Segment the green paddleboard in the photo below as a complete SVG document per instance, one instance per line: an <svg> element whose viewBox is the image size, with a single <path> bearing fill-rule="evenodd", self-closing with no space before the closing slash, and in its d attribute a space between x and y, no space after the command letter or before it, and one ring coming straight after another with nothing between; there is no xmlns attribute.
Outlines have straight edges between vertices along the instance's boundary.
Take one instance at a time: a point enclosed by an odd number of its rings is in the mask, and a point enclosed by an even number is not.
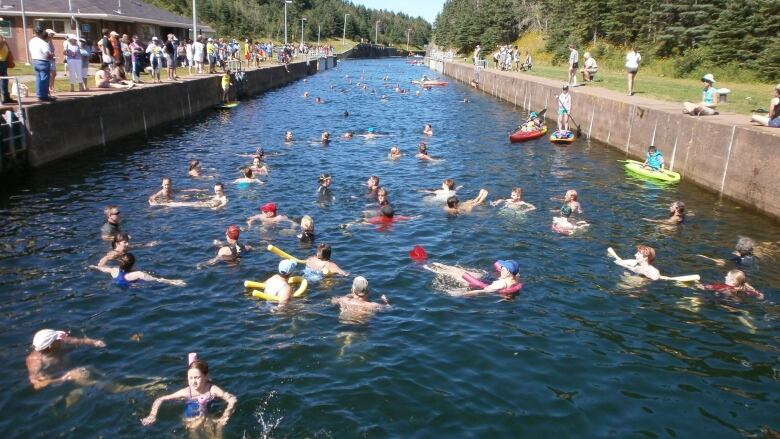
<svg viewBox="0 0 780 439"><path fill-rule="evenodd" d="M641 162L630 160L626 160L625 169L629 172L643 178L647 178L667 182L674 183L679 182L681 177L679 173L664 169L656 171L643 167Z"/></svg>

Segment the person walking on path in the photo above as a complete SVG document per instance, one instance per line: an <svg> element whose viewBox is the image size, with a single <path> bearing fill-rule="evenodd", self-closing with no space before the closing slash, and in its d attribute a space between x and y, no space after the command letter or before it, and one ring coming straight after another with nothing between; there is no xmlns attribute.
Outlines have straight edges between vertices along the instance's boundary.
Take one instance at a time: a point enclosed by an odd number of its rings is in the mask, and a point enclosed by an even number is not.
<svg viewBox="0 0 780 439"><path fill-rule="evenodd" d="M569 59L568 84L572 86L577 86L577 81L576 74L579 67L579 55L576 49L574 43L569 45L570 54Z"/></svg>
<svg viewBox="0 0 780 439"><path fill-rule="evenodd" d="M54 57L49 44L46 40L48 37L43 28L39 25L34 28L35 37L30 40L29 45L30 56L33 61L33 67L36 74L36 95L40 101L52 101L57 99L49 96L50 61Z"/></svg>
<svg viewBox="0 0 780 439"><path fill-rule="evenodd" d="M637 52L635 43L630 49L626 56L626 60L625 65L627 72L628 86L628 90L627 95L632 96L633 94L635 77L638 71L639 65L641 61L641 55Z"/></svg>

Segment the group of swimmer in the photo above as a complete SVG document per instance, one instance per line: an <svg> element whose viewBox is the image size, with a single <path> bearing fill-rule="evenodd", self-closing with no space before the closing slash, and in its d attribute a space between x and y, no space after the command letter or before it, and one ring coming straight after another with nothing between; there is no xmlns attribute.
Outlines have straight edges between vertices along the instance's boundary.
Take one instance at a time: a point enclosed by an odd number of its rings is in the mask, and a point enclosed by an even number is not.
<svg viewBox="0 0 780 439"><path fill-rule="evenodd" d="M185 400L184 416L188 426L218 429L226 425L237 404L237 398L209 381L209 365L195 354L190 354L186 369L187 387L155 399L148 415L141 420L143 426L154 423L162 402L173 400ZM107 345L101 340L71 336L62 330L42 329L33 336L33 350L26 358L29 380L35 389L62 382L91 383L89 372L83 368L72 369L58 376L48 371L63 363L64 348L81 345L103 348ZM120 207L110 204L104 210L105 222L101 228L101 238L111 244L111 249L92 268L108 274L119 287L126 287L142 281L184 286L184 280L159 277L135 268L135 256L129 252L131 236L122 230ZM484 280L484 271L425 261L423 267L439 277L457 283L457 288L446 290L449 295L466 296L490 293L512 296L523 287L519 277L520 265L516 260L502 259L492 264L497 276ZM285 257L279 262L275 274L265 280L263 293L279 305L274 309L283 309L293 298L292 279L300 263L304 270L319 276L351 276L331 259L332 246L325 242L317 244L315 254L301 260ZM424 196L440 204L448 215L468 214L479 206L487 205L524 215L538 209L523 199L524 193L521 187L514 187L508 197L487 202L488 190L480 189L474 198L461 202L456 194L461 189L452 178L446 178L438 189L420 189ZM695 285L701 288L732 297L742 296L763 299L763 295L748 283L744 270L757 266L753 240L741 237L731 261L698 255L723 267L731 262L738 267L728 271L723 284ZM216 210L226 208L228 201L223 183L215 181L211 197L202 189L173 189L171 177L163 177L160 189L148 197L149 206L202 208ZM361 220L341 225L342 230L363 224L386 229L396 222L416 218L398 215L390 202L388 189L380 185L380 176L372 175L367 179L365 196L369 199ZM275 202L266 202L259 207L260 213L247 217L245 231L257 223L264 228L278 228L294 231L301 242L314 243L316 239L313 217L305 215L297 222L280 213ZM369 300L369 281L364 276L354 276L349 294L331 298L331 303L338 305L341 313L369 317L378 311L390 309L390 302L384 294L378 301ZM572 235L588 229L576 189L566 191L552 221L552 230L563 235ZM221 262L238 263L243 255L258 250L253 246L240 242L241 228L232 223L226 228L224 242L215 239L216 255L202 265L213 265ZM616 264L649 280L677 279L663 276L654 265L656 253L652 247L637 244L634 259L621 259L610 247L609 252ZM253 153L239 155L253 159L251 163L241 168L241 176L232 182L240 188L263 184L259 177L271 176L264 149L259 148ZM331 202L336 199L331 190L333 176L324 172L318 177L316 195L320 201ZM686 219L685 203L676 200L670 207L670 217L661 221L671 225L681 225ZM198 159L188 162L187 176L194 180L216 180L214 176L207 175ZM643 166L655 170L664 169L663 155L651 146ZM520 129L528 131L540 130L543 126L543 113L532 112ZM420 140L416 159L432 162L443 160L429 156L426 143ZM207 424L217 399L224 400L226 406L221 416ZM402 159L403 153L394 145L386 156L390 160ZM421 135L433 137L433 127L426 123ZM363 136L371 140L380 134L370 127ZM330 142L330 134L325 130L318 141L325 143ZM293 133L286 130L283 142L293 142ZM560 117L559 128L569 129L565 118ZM131 245L135 247L156 246L156 242ZM347 132L343 138L350 139L353 134Z"/></svg>

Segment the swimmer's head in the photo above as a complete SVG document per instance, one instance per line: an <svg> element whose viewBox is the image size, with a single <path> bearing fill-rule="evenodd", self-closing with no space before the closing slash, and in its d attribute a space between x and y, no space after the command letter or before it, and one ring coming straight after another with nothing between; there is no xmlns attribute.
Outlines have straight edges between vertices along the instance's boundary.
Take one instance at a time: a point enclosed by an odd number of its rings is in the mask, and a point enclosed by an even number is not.
<svg viewBox="0 0 780 439"><path fill-rule="evenodd" d="M197 160L193 159L192 161L191 159L188 165L188 171L192 171L196 169L200 166L200 162Z"/></svg>
<svg viewBox="0 0 780 439"><path fill-rule="evenodd" d="M253 159L253 166L261 166L262 164L262 160L260 156L255 156Z"/></svg>
<svg viewBox="0 0 780 439"><path fill-rule="evenodd" d="M198 359L189 363L187 370L187 376L189 387L196 390L208 381L208 364L204 361Z"/></svg>
<svg viewBox="0 0 780 439"><path fill-rule="evenodd" d="M519 265L516 261L512 260L498 260L497 263L501 268L506 269L509 273L516 276L519 270Z"/></svg>
<svg viewBox="0 0 780 439"><path fill-rule="evenodd" d="M400 154L400 149L397 147L394 146L390 148L390 154L391 154L395 155Z"/></svg>
<svg viewBox="0 0 780 439"><path fill-rule="evenodd" d="M685 206L684 202L680 201L676 201L670 205L669 209L672 214L678 214L684 216L685 214Z"/></svg>
<svg viewBox="0 0 780 439"><path fill-rule="evenodd" d="M455 181L452 179L448 178L448 179L443 180L442 187L447 190L452 191L455 189Z"/></svg>
<svg viewBox="0 0 780 439"><path fill-rule="evenodd" d="M324 173L319 176L318 181L320 185L325 186L329 186L331 182L332 178L330 174L328 173Z"/></svg>
<svg viewBox="0 0 780 439"><path fill-rule="evenodd" d="M648 264L652 264L654 261L656 255L655 250L651 247L643 245L636 245L637 252L636 256L640 256L645 259L646 259Z"/></svg>
<svg viewBox="0 0 780 439"><path fill-rule="evenodd" d="M35 350L39 352L47 350L56 344L61 340L64 340L68 336L66 332L49 329L43 329L35 333L33 340L33 346Z"/></svg>
<svg viewBox="0 0 780 439"><path fill-rule="evenodd" d="M278 266L278 271L280 275L285 276L289 276L293 271L297 265L294 261L289 259L285 259L280 262Z"/></svg>
<svg viewBox="0 0 780 439"><path fill-rule="evenodd" d="M304 215L301 220L300 225L300 226L303 231L312 232L314 231L314 222L312 218L308 215Z"/></svg>
<svg viewBox="0 0 780 439"><path fill-rule="evenodd" d="M324 261L329 261L331 257L331 252L332 250L330 245L326 243L322 243L318 245L316 253L317 258Z"/></svg>
<svg viewBox="0 0 780 439"><path fill-rule="evenodd" d="M746 281L746 276L744 272L740 270L736 269L731 269L727 274L725 278L725 283L730 286L739 288L745 285Z"/></svg>
<svg viewBox="0 0 780 439"><path fill-rule="evenodd" d="M427 154L427 146L424 142L420 142L418 146L418 148L419 152L423 154Z"/></svg>
<svg viewBox="0 0 780 439"><path fill-rule="evenodd" d="M125 254L117 256L116 260L120 269L125 272L129 272L133 269L135 262L135 258L133 254L129 253L125 253Z"/></svg>
<svg viewBox="0 0 780 439"><path fill-rule="evenodd" d="M330 136L329 132L325 131L324 131L321 136L321 140L324 141L325 141L329 140Z"/></svg>
<svg viewBox="0 0 780 439"><path fill-rule="evenodd" d="M511 193L511 195L513 199L522 200L523 192L521 188L514 188Z"/></svg>
<svg viewBox="0 0 780 439"><path fill-rule="evenodd" d="M246 168L242 168L242 170L241 170L245 178L252 178L253 173L252 172L251 168L247 167Z"/></svg>
<svg viewBox="0 0 780 439"><path fill-rule="evenodd" d="M568 203L569 202L578 200L578 195L576 190L568 190L565 195L564 202Z"/></svg>
<svg viewBox="0 0 780 439"><path fill-rule="evenodd" d="M109 205L104 208L104 214L106 221L116 224L120 222L120 211L118 206L114 205Z"/></svg>
<svg viewBox="0 0 780 439"><path fill-rule="evenodd" d="M752 239L745 237L740 237L735 247L735 251L742 257L752 255L754 251L754 247L755 243Z"/></svg>
<svg viewBox="0 0 780 439"><path fill-rule="evenodd" d="M379 182L379 177L375 175L371 175L367 181L367 186L370 188L375 188L378 186Z"/></svg>
<svg viewBox="0 0 780 439"><path fill-rule="evenodd" d="M458 199L456 196L451 196L446 200L446 204L448 208L452 208L453 209L457 208L459 200Z"/></svg>
<svg viewBox="0 0 780 439"><path fill-rule="evenodd" d="M394 209L388 204L383 206L380 210L380 213L382 217L387 218L393 218L394 214Z"/></svg>
<svg viewBox="0 0 780 439"><path fill-rule="evenodd" d="M226 232L226 237L231 240L236 240L239 238L240 234L240 230L238 226L234 225L231 225L227 227Z"/></svg>
<svg viewBox="0 0 780 439"><path fill-rule="evenodd" d="M357 276L353 281L352 289L352 293L358 296L362 297L368 295L368 283L367 279L361 276Z"/></svg>
<svg viewBox="0 0 780 439"><path fill-rule="evenodd" d="M343 135L344 138L349 139L353 138L353 134L350 132L345 132Z"/></svg>
<svg viewBox="0 0 780 439"><path fill-rule="evenodd" d="M377 190L377 196L380 197L385 197L385 199L388 195L388 192L386 188L382 187L379 187Z"/></svg>
<svg viewBox="0 0 780 439"><path fill-rule="evenodd" d="M291 131L286 131L285 134L284 139L285 137L285 141L289 141L293 139L293 135Z"/></svg>
<svg viewBox="0 0 780 439"><path fill-rule="evenodd" d="M171 186L171 179L168 177L164 177L162 180L161 185L163 189L169 189Z"/></svg>
<svg viewBox="0 0 780 439"><path fill-rule="evenodd" d="M122 252L126 251L128 246L130 237L127 233L121 232L114 235L112 243L112 249Z"/></svg>
<svg viewBox="0 0 780 439"><path fill-rule="evenodd" d="M277 207L275 203L271 202L265 204L260 207L260 211L265 214L270 214L268 215L272 216L276 215L277 209Z"/></svg>
<svg viewBox="0 0 780 439"><path fill-rule="evenodd" d="M349 112L348 111L344 111L344 117L348 117L349 116Z"/></svg>

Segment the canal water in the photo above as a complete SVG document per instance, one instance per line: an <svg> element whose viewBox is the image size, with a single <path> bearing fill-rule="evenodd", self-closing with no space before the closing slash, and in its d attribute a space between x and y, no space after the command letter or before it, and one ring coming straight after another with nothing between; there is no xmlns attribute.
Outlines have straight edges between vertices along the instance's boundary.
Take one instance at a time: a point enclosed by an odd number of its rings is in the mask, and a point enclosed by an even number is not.
<svg viewBox="0 0 780 439"><path fill-rule="evenodd" d="M769 253L748 280L767 295L766 301L726 301L701 291L666 282L644 283L625 275L606 255L608 245L628 258L640 242L656 248L658 268L667 275L700 274L705 282L721 282L730 266L719 267L696 255L727 258L740 235L769 243L780 241L778 225L684 181L676 186L660 186L624 175L619 153L601 144L580 140L568 147L554 147L544 139L510 145L506 136L523 115L521 110L458 84L419 92L410 82L432 71L396 60L346 61L337 68L184 124L171 126L147 139L134 139L71 159L3 186L0 208L0 372L0 429L6 437L186 437L180 402L165 403L154 426L140 426L155 397L184 387L187 352L196 352L211 365L211 380L240 399L225 432L227 437L732 437L758 434L765 425L778 430L780 402L776 255ZM280 259L263 250L245 254L238 266L195 267L215 255L212 240L223 239L227 225L242 224L265 202L276 202L280 212L296 219L307 214L315 218L317 241L333 245L333 259L346 270L369 279L373 298L387 294L393 308L366 321L343 320L330 298L348 293L352 277L311 284L307 297L279 313L243 292L244 279L266 280ZM106 349L79 348L68 353L70 367L87 366L100 383L83 389L67 384L33 391L24 366L35 331L50 327L105 340ZM423 245L432 261L488 270L495 259L518 259L524 289L512 301L489 295L467 298L449 296L408 254L414 245ZM108 249L99 238L103 206L117 203L133 243L159 242L156 246L133 248L138 268L160 276L186 280L184 288L149 283L124 290L112 284L107 275L89 269ZM226 184L229 203L224 210L149 207L147 198L167 175L176 187L210 189L213 181L187 178L187 161L194 158ZM462 200L486 188L492 201L519 186L537 210L521 216L482 206L469 215L449 216L417 190L438 188L445 177L455 179ZM398 215L414 217L379 231L374 226L341 228L340 224L358 220L369 206L364 184L369 175L379 176ZM577 189L590 229L567 238L551 232L551 220L566 189ZM300 257L314 253L291 233L255 228L242 232L242 241L260 248L269 242ZM263 186L242 189L231 183L257 146L266 149L271 174ZM668 229L641 218L665 218L669 203L683 199L693 214L682 227ZM318 175L331 173L333 200L323 203L316 194ZM421 138L441 163L419 162L413 155ZM382 135L374 140L337 138L345 131L363 132L372 127ZM399 161L388 161L385 155L394 144L406 153ZM335 137L328 147L314 142L325 129ZM433 124L434 137L420 135L425 123ZM294 143L282 143L286 129L294 132ZM409 93L394 92L396 82Z"/></svg>

